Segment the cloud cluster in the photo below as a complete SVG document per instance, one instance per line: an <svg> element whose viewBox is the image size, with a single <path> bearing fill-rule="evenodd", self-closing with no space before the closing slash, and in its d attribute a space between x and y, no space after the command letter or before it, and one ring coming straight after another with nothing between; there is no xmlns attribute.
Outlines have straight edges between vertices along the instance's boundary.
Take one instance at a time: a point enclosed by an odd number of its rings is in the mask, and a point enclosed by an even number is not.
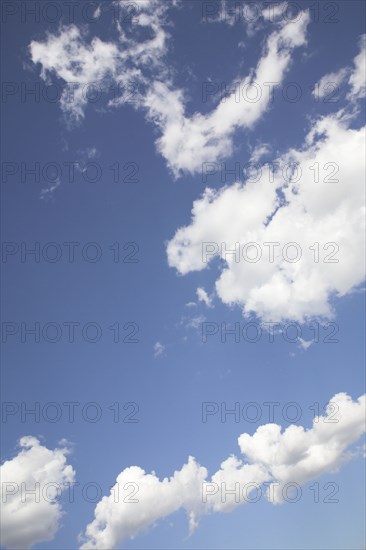
<svg viewBox="0 0 366 550"><path fill-rule="evenodd" d="M353 117L342 110L314 121L302 148L290 149L273 163L263 166L256 178L215 190L207 188L201 197L193 203L191 224L177 230L167 246L168 264L182 274L204 270L213 258L218 257L222 262L222 268L215 286L218 297L226 304L240 306L245 316L253 314L266 321L296 320L301 322L310 317L333 317L331 301L333 296L344 296L363 282L365 274L363 257L365 246L364 222L365 128L352 128Z"/></svg>
<svg viewBox="0 0 366 550"><path fill-rule="evenodd" d="M63 513L60 502L55 499L55 486L61 490L66 490L68 483L73 483L75 474L71 465L67 464L68 449L62 448L51 450L40 444L39 440L34 437L27 436L20 439L21 451L13 458L4 462L1 466L1 497L2 503L1 526L1 535L2 545L10 550L27 549L36 543L51 540L59 529L59 524Z"/></svg>
<svg viewBox="0 0 366 550"><path fill-rule="evenodd" d="M107 104L110 108L125 103L127 97L135 94L137 85L141 86L141 91L147 84L152 69L156 71L162 76L166 75L162 61L167 49L168 34L165 28L164 20L168 5L160 0L139 0L138 13L131 23L133 31L123 28L117 19L116 23L117 31L117 40L107 42L97 37L89 38L87 28L74 25L62 26L56 34L48 33L46 39L42 41L32 40L29 46L29 52L33 63L41 65L41 77L48 83L55 77L63 82L64 87L60 100L60 105L68 123L80 123L84 117L87 104L95 102L102 93L107 94L113 89L112 97ZM131 15L128 11L132 5L120 0L121 17L125 22ZM139 97L132 97L131 100L136 100L136 106L139 102ZM129 89L128 94L122 92Z"/></svg>
<svg viewBox="0 0 366 550"><path fill-rule="evenodd" d="M307 431L301 426L291 425L282 434L280 426L273 424L269 424L259 427L254 435L242 434L238 440L241 451L250 462L258 464L269 470L275 482L272 486L274 503L279 503L283 501L282 489L284 484L294 481L301 485L329 471L333 472L346 460L351 456L346 450L350 443L357 440L365 431L365 395L361 397L355 403L346 393L341 393L334 396L328 404L325 416L314 419L313 428ZM271 485L268 490L269 495L271 491Z"/></svg>
<svg viewBox="0 0 366 550"><path fill-rule="evenodd" d="M134 107L143 109L148 120L157 126L161 134L155 144L176 177L186 172L192 174L200 171L203 162L224 159L232 154L234 147L234 133L241 128L251 128L271 105L271 86L281 84L290 66L294 50L306 43L306 31L309 20L309 12L303 11L297 21L283 21L276 24L276 30L268 36L261 56L255 68L238 82L234 91L225 98L208 114L195 113L191 116L186 114L184 90L175 88L171 78L172 71L164 62L167 49L166 13L168 9L167 3L160 0L143 0L139 5L139 14L130 31L126 31L118 24L118 40L114 42L105 42L95 36L89 43L86 33L74 25L61 28L58 34L49 34L45 41L32 41L29 48L32 61L41 65L41 76L46 80L55 75L65 83L78 83L77 87L66 87L61 98L61 109L74 121L79 121L83 118L88 99L88 84L94 82L103 83L112 81L124 85L134 81L139 87L138 96L134 98ZM117 95L107 105L116 107L124 103L125 99Z"/></svg>
<svg viewBox="0 0 366 550"><path fill-rule="evenodd" d="M116 44L109 42L105 42L95 36L89 45L86 41L85 32L75 25L61 28L59 33L54 35L49 33L46 40L42 42L32 41L29 47L32 62L42 64L41 75L46 82L50 82L53 74L67 84L62 93L60 100L61 109L74 122L80 121L84 116L85 107L88 102L88 93L92 94L92 86L97 85L98 92L104 80L116 79L122 56Z"/></svg>
<svg viewBox="0 0 366 550"><path fill-rule="evenodd" d="M265 483L267 487L267 497L270 502L280 504L283 499L282 487L288 482L295 483L301 487L304 483L329 471L334 471L353 455L347 450L365 431L365 395L354 401L345 393L339 393L330 400L325 415L314 419L312 428L307 430L300 426L292 425L282 432L278 424L267 424L259 427L253 435L242 434L238 439L242 460L232 455L222 462L220 469L209 479L207 469L201 466L191 456L181 470L175 472L172 477L161 480L153 473L149 474L137 466L127 468L119 474L109 496L105 496L96 506L94 519L86 528L81 550L110 550L117 547L128 537L133 537L160 519L181 509L186 510L191 532L197 525L201 515L213 512L228 512L246 500L225 493L237 486L242 489L246 485L248 496ZM134 500L122 498L127 484L135 486Z"/></svg>

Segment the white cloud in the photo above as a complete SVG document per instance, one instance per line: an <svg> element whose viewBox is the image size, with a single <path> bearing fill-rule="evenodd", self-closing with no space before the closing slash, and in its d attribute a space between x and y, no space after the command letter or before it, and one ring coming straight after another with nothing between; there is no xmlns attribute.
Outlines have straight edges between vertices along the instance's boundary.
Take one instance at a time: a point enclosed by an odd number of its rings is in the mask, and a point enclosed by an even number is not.
<svg viewBox="0 0 366 550"><path fill-rule="evenodd" d="M86 541L80 548L84 549L111 550L127 537L133 537L141 530L147 527L159 519L176 511L182 507L193 508L197 507L196 497L200 492L200 488L207 473L206 469L199 466L191 456L187 463L169 479L167 478L161 481L153 474L148 474L137 466L128 467L118 475L114 489L109 497L104 497L95 508L95 520L86 527ZM136 487L137 491L134 497L139 502L131 502L131 497L126 500L125 494L129 494ZM127 483L135 483L127 493L124 489Z"/></svg>
<svg viewBox="0 0 366 550"><path fill-rule="evenodd" d="M197 330L201 327L202 323L206 321L206 317L203 315L199 315L192 318L182 320L186 323L185 324L186 328L191 328Z"/></svg>
<svg viewBox="0 0 366 550"><path fill-rule="evenodd" d="M255 147L253 148L249 162L250 163L256 165L262 158L270 153L271 149L269 145L269 144L264 143L260 143Z"/></svg>
<svg viewBox="0 0 366 550"><path fill-rule="evenodd" d="M353 61L353 67L348 66L340 69L336 72L329 73L323 76L314 87L313 94L316 98L320 99L324 97L328 97L329 102L338 100L339 93L341 84L345 83L346 79L349 87L351 88L346 97L350 101L354 102L365 97L366 89L366 33L360 37L359 44L360 51Z"/></svg>
<svg viewBox="0 0 366 550"><path fill-rule="evenodd" d="M167 246L168 263L182 274L206 269L213 257L221 257L223 268L216 283L216 294L225 304L237 304L242 307L244 316L253 313L265 321L297 320L301 322L310 317L332 317L331 297L335 295L342 296L352 291L364 280L364 218L365 128L353 129L349 127L351 121L347 113L341 112L315 121L302 149L289 151L278 159L279 170L273 173L269 166L264 167L259 180L227 186L217 191L209 188L193 203L191 224L179 229ZM293 248L287 256L284 247L291 242L299 243L301 258L295 263L288 261L295 253ZM297 163L299 171L293 175L289 169L286 183L283 174L283 167L288 167L290 163ZM272 259L266 243L279 243ZM314 250L309 248L319 241L319 262ZM254 247L245 251L245 244L256 242L257 252ZM255 263L248 261L257 254L261 258ZM202 253L206 249L214 251L209 257ZM326 243L336 242L323 251ZM337 264L328 262L337 259ZM238 254L229 253L235 249Z"/></svg>
<svg viewBox="0 0 366 550"><path fill-rule="evenodd" d="M264 24L270 22L274 23L293 20L293 21L302 16L298 14L296 7L289 5L287 1L281 2L276 4L267 2L261 3L256 3L251 1L233 2L233 0L217 0L217 1L207 5L206 9L203 9L203 19L204 23L224 23L233 27L236 23L243 24L248 37L252 37L255 33L264 28Z"/></svg>
<svg viewBox="0 0 366 550"><path fill-rule="evenodd" d="M156 358L160 356L164 353L165 349L165 347L162 343L158 342L157 341L154 345L153 350L154 348L154 357Z"/></svg>
<svg viewBox="0 0 366 550"><path fill-rule="evenodd" d="M282 501L282 488L285 483L294 481L300 485L327 472L337 470L351 455L346 452L350 444L356 441L365 431L365 395L361 397L355 403L346 393L339 393L332 398L328 404L325 416L316 418L311 429L307 430L300 426L291 425L282 434L280 427L274 423L259 427L253 436L242 434L238 441L242 452L250 462L258 464L268 469L276 483L273 487L274 504Z"/></svg>
<svg viewBox="0 0 366 550"><path fill-rule="evenodd" d="M46 200L46 201L50 200L54 197L54 193L59 186L60 186L61 182L59 178L57 178L55 182L51 184L48 188L45 188L41 189L40 194L40 199L42 200Z"/></svg>
<svg viewBox="0 0 366 550"><path fill-rule="evenodd" d="M332 72L325 75L318 81L312 93L315 97L320 99L329 95L329 99L338 97L338 91L340 86L345 80L349 71L347 68L342 68L336 72Z"/></svg>
<svg viewBox="0 0 366 550"><path fill-rule="evenodd" d="M87 105L95 103L100 105L102 94L106 94L113 83L114 97L107 104L112 107L124 104L127 100L136 106L140 100L135 86L146 86L149 81L150 72L154 69L163 77L167 75L162 59L167 50L167 40L169 35L165 29L165 14L169 8L176 5L175 0L170 6L160 0L139 0L138 4L132 5L132 10L138 5L137 12L133 19L134 32L132 36L117 19L117 39L113 42L106 42L95 36L89 40L86 30L75 25L61 26L58 32L54 34L48 33L44 41L30 41L29 50L33 63L42 65L41 76L48 84L53 74L65 84L60 101L61 108L69 123L80 123L84 117ZM127 21L132 16L131 5L121 0L119 4L121 11L121 20ZM147 29L148 38L140 39L140 32Z"/></svg>
<svg viewBox="0 0 366 550"><path fill-rule="evenodd" d="M305 350L306 350L315 342L312 340L309 341L304 339L300 337L298 338L298 342L301 348Z"/></svg>
<svg viewBox="0 0 366 550"><path fill-rule="evenodd" d="M212 308L213 306L212 297L210 297L207 293L204 288L200 287L196 290L198 300L201 302L203 302L207 307Z"/></svg>
<svg viewBox="0 0 366 550"><path fill-rule="evenodd" d="M262 10L262 14L263 18L267 20L274 21L279 18L284 18L284 14L285 15L290 19L290 14L286 15L286 10L288 5L287 1L277 4L273 4L267 5L269 6Z"/></svg>
<svg viewBox="0 0 366 550"><path fill-rule="evenodd" d="M87 158L89 160L99 158L100 154L99 150L95 147L94 146L92 147L86 148L85 152L83 152Z"/></svg>
<svg viewBox="0 0 366 550"><path fill-rule="evenodd" d="M105 42L96 37L91 40L90 44L86 44L86 37L82 30L75 25L61 27L59 33L54 35L49 33L45 42L31 41L29 48L33 63L42 65L41 76L46 82L50 82L50 76L54 74L68 85L64 87L60 101L62 109L72 122L79 122L84 116L84 111L90 97L92 97L96 90L100 92L103 87L103 80L122 77L117 70L120 65L121 55L116 44ZM87 86L94 82L94 89Z"/></svg>
<svg viewBox="0 0 366 550"><path fill-rule="evenodd" d="M128 467L119 474L109 496L104 496L95 509L95 519L87 526L81 550L113 550L129 537L133 537L162 518L182 509L186 511L191 531L197 527L200 516L213 512L227 512L244 502L242 498L236 503L233 495L224 498L223 487L230 491L238 486L241 495L244 486L248 487L248 497L266 482L268 488L267 497L270 502L276 504L282 502L282 489L287 482L295 483L299 486L327 472L336 470L353 455L347 449L356 442L365 430L365 395L354 402L347 394L341 393L334 396L329 403L325 415L314 419L313 427L307 430L300 426L292 425L282 432L279 425L269 424L259 427L253 435L243 434L237 439L244 458L240 459L232 455L222 462L220 469L209 479L207 470L190 457L185 465L171 477L160 481L154 473L148 474L137 466ZM125 483L135 484L127 487L129 495L134 488L134 497L138 502L126 502Z"/></svg>
<svg viewBox="0 0 366 550"><path fill-rule="evenodd" d="M52 540L59 528L60 520L63 514L61 504L56 500L51 501L55 496L55 489L51 490L54 483L61 491L67 489L67 483L73 483L75 474L71 465L67 464L68 449L64 448L51 450L40 444L39 439L29 436L20 439L21 451L13 458L4 462L1 466L1 484L2 500L1 531L2 545L10 550L21 549L27 549L37 543ZM26 494L26 490L32 491L38 487L37 494Z"/></svg>
<svg viewBox="0 0 366 550"><path fill-rule="evenodd" d="M355 97L360 99L365 97L366 89L366 33L360 37L360 50L359 54L355 57L354 62L354 68L350 77L349 82L351 89L349 96L354 99Z"/></svg>
<svg viewBox="0 0 366 550"><path fill-rule="evenodd" d="M208 114L195 113L189 117L185 112L185 95L183 90L174 88L171 77L172 69L165 64L168 34L164 20L169 4L158 0L139 2L139 14L133 27L140 31L148 27L153 37L143 40L137 31L131 36L118 24L118 43L105 42L95 36L88 44L86 35L77 26L62 27L57 35L48 34L46 41L31 41L30 48L31 60L42 65L41 75L46 81L52 73L67 83L74 82L79 83L70 102L70 86L66 86L61 98L61 108L73 122L81 122L89 97L86 86L90 83L97 81L99 90L112 81L118 81L125 85L133 81L139 85L139 91L133 103L134 107L144 109L148 120L154 123L160 130L161 136L155 144L176 177L185 172L192 173L200 171L203 162L217 161L232 155L234 133L240 128L251 128L271 105L271 83L281 84L290 65L294 49L306 44L306 30L309 20L309 13L304 11L296 22L282 22L276 25L276 30L269 35L263 52L254 70L236 84L240 94L239 101L237 90L225 98ZM109 107L122 105L127 98L118 96L109 102Z"/></svg>
<svg viewBox="0 0 366 550"><path fill-rule="evenodd" d="M151 86L145 98L145 105L149 119L159 126L162 135L156 142L158 151L162 154L176 178L183 172L193 173L201 171L203 162L216 162L231 155L234 148L233 140L235 131L241 128L251 128L261 117L271 104L271 96L269 83L281 84L291 62L291 56L294 49L306 43L306 30L309 19L308 13L304 12L298 21L285 24L268 36L264 52L252 74L242 79L237 87L240 93L239 102L236 90L221 101L213 111L206 115L196 113L190 117L186 116L183 91L174 89L164 82L158 81Z"/></svg>

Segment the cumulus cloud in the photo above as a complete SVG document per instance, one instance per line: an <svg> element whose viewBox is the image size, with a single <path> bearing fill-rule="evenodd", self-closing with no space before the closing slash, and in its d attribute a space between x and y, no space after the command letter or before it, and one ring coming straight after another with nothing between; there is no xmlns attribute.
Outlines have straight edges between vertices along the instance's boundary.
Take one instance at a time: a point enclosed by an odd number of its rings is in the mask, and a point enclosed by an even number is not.
<svg viewBox="0 0 366 550"><path fill-rule="evenodd" d="M365 395L361 397L355 403L346 393L339 393L332 398L327 407L325 416L315 418L312 429L306 430L301 426L291 425L282 434L280 426L273 424L268 424L259 428L253 436L242 434L238 440L241 451L251 462L259 464L270 471L272 478L276 480L273 486L274 504L282 501L282 488L284 484L294 481L300 485L327 472L334 471L341 466L344 461L351 456L346 451L351 442L355 442L365 431Z"/></svg>
<svg viewBox="0 0 366 550"><path fill-rule="evenodd" d="M58 448L51 450L41 444L36 437L27 436L20 439L20 452L13 458L4 462L1 466L1 496L2 500L1 531L2 545L10 550L27 549L37 543L52 540L59 528L60 520L63 514L61 504L56 498L55 489L66 490L69 484L74 482L75 473L71 465L67 464L68 448ZM27 495L26 491L31 491Z"/></svg>
<svg viewBox="0 0 366 550"><path fill-rule="evenodd" d="M259 427L253 435L244 433L237 439L242 455L241 459L232 455L222 462L219 470L209 478L206 468L199 465L193 457L189 457L188 462L171 477L160 480L153 472L149 474L137 466L126 468L118 476L110 494L103 497L96 507L94 520L87 526L80 550L113 550L129 537L133 537L160 519L182 509L186 511L191 531L196 528L202 515L214 512L227 512L252 498L252 493L264 487L269 502L276 504L283 502L283 487L290 482L299 486L327 472L336 470L356 453L349 451L350 446L356 442L365 430L365 395L354 401L345 393L338 393L327 404L326 415L314 418L312 429L307 429L293 424L283 431L278 424L267 424ZM225 493L234 490L235 495Z"/></svg>
<svg viewBox="0 0 366 550"><path fill-rule="evenodd" d="M109 550L114 548L127 537L134 537L141 530L147 527L159 519L168 515L178 510L182 507L195 508L197 496L200 492L200 488L207 474L206 469L199 466L191 456L187 463L170 478L166 478L161 481L153 474L148 474L141 468L134 466L125 469L118 476L110 496L103 497L96 507L95 512L95 520L87 526L85 534L87 541L80 547L84 550L88 549ZM135 490L135 495L126 497L126 494L131 494L131 489ZM126 484L133 484L130 489Z"/></svg>
<svg viewBox="0 0 366 550"><path fill-rule="evenodd" d="M168 264L182 274L205 269L215 257L221 258L222 268L215 286L218 297L226 304L236 304L241 307L245 316L253 314L266 321L296 320L301 322L310 317L333 317L332 296L344 296L363 282L365 276L363 257L365 244L364 219L365 128L355 129L350 127L351 119L344 111L315 120L302 149L292 149L280 157L275 164L264 166L257 181L238 183L216 190L208 188L193 204L191 224L179 229L167 245Z"/></svg>

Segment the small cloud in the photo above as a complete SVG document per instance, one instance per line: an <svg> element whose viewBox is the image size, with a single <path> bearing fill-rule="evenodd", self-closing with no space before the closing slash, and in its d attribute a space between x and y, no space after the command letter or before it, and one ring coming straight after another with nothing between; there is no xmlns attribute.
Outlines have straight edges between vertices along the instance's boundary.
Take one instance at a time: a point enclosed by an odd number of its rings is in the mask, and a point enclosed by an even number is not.
<svg viewBox="0 0 366 550"><path fill-rule="evenodd" d="M79 149L77 152L78 155L77 168L82 174L86 171L86 164L91 161L94 160L94 161L100 157L100 152L96 147L92 146L93 147L88 147L84 149Z"/></svg>
<svg viewBox="0 0 366 550"><path fill-rule="evenodd" d="M200 328L201 324L206 321L206 317L202 315L199 315L188 320L187 324L186 322L186 327L188 328L192 328L196 329Z"/></svg>
<svg viewBox="0 0 366 550"><path fill-rule="evenodd" d="M66 438L62 438L58 441L58 445L62 447L65 453L69 453L69 454L73 452L73 450L75 443L70 440Z"/></svg>
<svg viewBox="0 0 366 550"><path fill-rule="evenodd" d="M337 99L335 96L338 94L340 85L344 82L349 73L350 72L348 68L341 68L338 72L334 72L326 74L319 80L314 88L312 93L315 98L320 99L329 96L329 101L336 101Z"/></svg>
<svg viewBox="0 0 366 550"><path fill-rule="evenodd" d="M165 351L165 347L162 343L158 342L157 341L154 345L153 350L154 348L154 358L156 358L163 355Z"/></svg>
<svg viewBox="0 0 366 550"><path fill-rule="evenodd" d="M98 149L95 147L90 147L85 150L85 154L88 159L93 159L98 158L100 157L100 153Z"/></svg>
<svg viewBox="0 0 366 550"><path fill-rule="evenodd" d="M40 195L40 199L48 201L54 198L54 194L55 190L59 187L61 182L60 181L58 177L57 179L49 188L45 188L41 190Z"/></svg>
<svg viewBox="0 0 366 550"><path fill-rule="evenodd" d="M99 19L101 14L101 7L99 4L98 6L95 10L93 15L93 19Z"/></svg>
<svg viewBox="0 0 366 550"><path fill-rule="evenodd" d="M264 156L268 155L271 151L271 149L269 145L265 143L259 143L252 151L249 163L252 164L256 165Z"/></svg>
<svg viewBox="0 0 366 550"><path fill-rule="evenodd" d="M209 296L203 287L199 287L196 292L198 300L201 302L204 302L207 307L212 308L213 306L212 300L212 296Z"/></svg>
<svg viewBox="0 0 366 550"><path fill-rule="evenodd" d="M305 350L306 350L314 343L313 341L309 341L302 339L304 338L299 337L298 340L298 342L301 348Z"/></svg>
<svg viewBox="0 0 366 550"><path fill-rule="evenodd" d="M189 302L185 304L185 307L195 307L198 305L194 302Z"/></svg>

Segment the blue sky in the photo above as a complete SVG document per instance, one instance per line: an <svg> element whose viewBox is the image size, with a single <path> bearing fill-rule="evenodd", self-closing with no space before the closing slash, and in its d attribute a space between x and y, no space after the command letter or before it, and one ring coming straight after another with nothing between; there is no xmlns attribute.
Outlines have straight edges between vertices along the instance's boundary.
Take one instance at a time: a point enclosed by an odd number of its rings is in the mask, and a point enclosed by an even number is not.
<svg viewBox="0 0 366 550"><path fill-rule="evenodd" d="M64 2L55 2L62 17L52 24L50 12L41 12L38 20L24 11L32 2L3 2L2 105L3 116L2 175L2 344L2 434L3 548L297 548L364 549L364 399L364 353L363 232L365 5L357 1L320 3L317 21L309 2L299 2L299 17L280 3L270 19L262 2L255 13L241 1L236 19L228 13L235 3L139 1L121 4L118 22L110 2L82 2L71 21ZM40 484L76 482L74 503L65 489L58 503L21 501L21 483L28 489ZM208 264L202 261L203 242L232 249L234 243L257 243L264 255L257 264L218 253ZM242 504L220 500L219 479L230 488L244 479L257 484L264 492L258 503ZM71 81L80 89L97 80L101 98L87 102L77 91L72 101L45 99L42 90L65 90ZM295 483L303 492L298 502L269 502L263 483ZM273 264L265 258L263 242L296 243L302 253L300 261L292 264L277 253ZM120 482L136 483L138 503L114 502L109 490L121 473ZM126 90L133 83L134 103L110 104L117 81ZM229 94L234 82L260 89L259 101ZM256 421L219 414L236 406L252 415L250 403L261 413ZM300 181L284 181L283 168L295 162L302 169ZM262 167L259 181L248 181L242 169L249 164ZM224 102L220 93L203 100L210 82L214 91L226 86L229 96ZM205 482L219 491L204 504L201 497ZM323 262L333 248L322 249L328 242L335 243L337 263ZM101 490L95 499L83 493L90 482ZM320 262L315 262L308 246L320 242ZM277 82L273 102L267 101L268 82ZM219 411L201 421L206 402ZM237 340L231 333L224 339L225 327L241 329ZM23 92L33 86L41 91L40 99ZM39 342L24 330L39 326ZM25 172L39 162L40 178ZM39 260L23 250L39 246ZM253 337L249 324L261 333L256 342L247 341ZM293 410L287 404L295 403L300 416L292 423ZM302 91L297 102L285 98L296 90ZM267 322L277 322L271 343ZM267 402L279 403L271 419ZM320 182L314 182L314 165L320 166ZM40 418L23 411L39 406ZM75 419L70 422L69 403L75 403ZM202 177L210 162L217 173ZM222 463L234 454L242 464ZM336 502L324 502L336 486ZM315 402L322 418L313 424ZM76 163L74 182L66 167ZM240 178L223 170L233 170L239 164ZM75 323L74 341L70 341L70 323ZM181 478L159 483L181 471ZM314 502L315 487L319 488L320 502ZM194 456L190 469L181 469ZM10 483L19 489L10 495ZM100 180L91 182L97 169ZM273 425L282 425L282 436ZM91 421L97 410L100 420Z"/></svg>

